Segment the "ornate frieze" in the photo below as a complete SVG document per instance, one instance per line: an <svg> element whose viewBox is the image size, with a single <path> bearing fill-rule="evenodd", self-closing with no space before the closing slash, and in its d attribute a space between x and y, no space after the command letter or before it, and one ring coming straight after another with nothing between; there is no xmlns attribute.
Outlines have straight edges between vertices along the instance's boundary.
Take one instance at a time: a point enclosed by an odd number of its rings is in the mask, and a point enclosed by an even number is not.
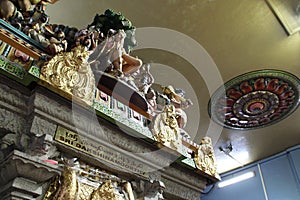
<svg viewBox="0 0 300 200"><path fill-rule="evenodd" d="M166 179L162 177L162 180L165 185L164 195L166 198L167 199L178 199L195 200L199 200L200 198L200 194L199 190L195 190L188 187L185 187L179 183L169 179Z"/></svg>
<svg viewBox="0 0 300 200"><path fill-rule="evenodd" d="M178 166L171 166L166 168L165 168L161 176L165 178L163 179L170 179L173 181L183 185L185 187L196 190L199 190L199 192L205 188L206 187L203 181L204 181L204 178L200 176L195 176L192 170L188 172L183 169L185 168L181 168Z"/></svg>
<svg viewBox="0 0 300 200"><path fill-rule="evenodd" d="M26 121L23 116L18 115L18 114L6 109L0 108L0 128L10 131L16 134L20 134L23 133L25 127Z"/></svg>
<svg viewBox="0 0 300 200"><path fill-rule="evenodd" d="M148 177L148 173L169 165L171 161L169 161L167 157L154 153L157 157L145 157L150 154L146 153L142 154L139 150L137 153L133 152L125 151L112 144L105 142L103 143L99 141L90 139L82 136L77 133L68 130L62 127L58 127L55 136L54 140L70 147L78 150L82 152L93 156L98 159L102 160L102 161L116 166L118 169L128 173L129 172L133 173L138 174L142 176ZM131 142L132 146L135 143Z"/></svg>
<svg viewBox="0 0 300 200"><path fill-rule="evenodd" d="M28 101L29 97L14 89L13 89L7 85L3 84L0 84L0 103L1 107L6 107L6 108L19 113L25 115L28 113Z"/></svg>
<svg viewBox="0 0 300 200"><path fill-rule="evenodd" d="M34 106L34 111L47 118L52 118L54 122L55 121L60 121L73 125L72 112L72 110L67 105L65 101L60 97L56 95L52 96L52 97L57 99L55 101L51 98L47 96L51 95L52 94L47 91L40 88L37 88L36 93L35 91L34 98L32 103Z"/></svg>
<svg viewBox="0 0 300 200"><path fill-rule="evenodd" d="M37 115L34 115L31 124L27 124L30 126L30 132L34 134L34 135L38 137L44 135L54 135L56 128L56 124L48 120Z"/></svg>

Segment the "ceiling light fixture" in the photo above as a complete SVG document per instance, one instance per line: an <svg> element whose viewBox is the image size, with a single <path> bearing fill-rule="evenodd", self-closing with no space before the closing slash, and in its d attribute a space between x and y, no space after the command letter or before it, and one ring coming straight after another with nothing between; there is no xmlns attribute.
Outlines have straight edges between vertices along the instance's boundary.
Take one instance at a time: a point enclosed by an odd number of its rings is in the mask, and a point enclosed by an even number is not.
<svg viewBox="0 0 300 200"><path fill-rule="evenodd" d="M218 183L218 188L222 188L236 183L249 179L255 176L255 172L254 171L250 171L250 172L245 173L241 175L234 177L230 179L228 179L224 181Z"/></svg>

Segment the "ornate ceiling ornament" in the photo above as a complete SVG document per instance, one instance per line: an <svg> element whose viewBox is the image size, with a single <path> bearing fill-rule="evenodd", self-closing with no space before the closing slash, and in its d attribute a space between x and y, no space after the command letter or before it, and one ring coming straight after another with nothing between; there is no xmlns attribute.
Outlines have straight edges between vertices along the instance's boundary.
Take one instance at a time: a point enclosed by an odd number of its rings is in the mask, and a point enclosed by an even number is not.
<svg viewBox="0 0 300 200"><path fill-rule="evenodd" d="M278 70L258 70L238 76L225 83L224 88L220 87L212 96L209 103L209 114L214 121L227 128L238 129L251 129L263 127L273 124L283 119L291 114L299 106L300 80L295 76L287 72Z"/></svg>

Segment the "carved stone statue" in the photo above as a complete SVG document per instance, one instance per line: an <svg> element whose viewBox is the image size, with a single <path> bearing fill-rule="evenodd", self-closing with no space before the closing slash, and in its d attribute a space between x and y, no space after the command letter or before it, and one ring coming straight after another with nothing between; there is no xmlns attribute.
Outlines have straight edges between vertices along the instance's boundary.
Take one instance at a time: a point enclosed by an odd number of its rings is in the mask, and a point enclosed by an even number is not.
<svg viewBox="0 0 300 200"><path fill-rule="evenodd" d="M217 173L217 169L215 159L214 152L212 144L211 138L207 137L204 137L201 141L201 143L198 149L195 153L195 158L194 156L195 163L198 169L202 170L204 172L213 176L218 176Z"/></svg>
<svg viewBox="0 0 300 200"><path fill-rule="evenodd" d="M175 108L173 105L167 105L162 113L158 114L157 115L154 119L153 121L153 125L152 132L155 138L158 141L164 145L177 150L180 148L181 142L181 137L179 128L176 117Z"/></svg>
<svg viewBox="0 0 300 200"><path fill-rule="evenodd" d="M43 135L39 136L32 134L28 134L6 133L0 140L0 160L4 158L12 151L16 149L27 153L32 156L38 157L39 159L44 160L48 159L57 155L58 153L56 148L52 143L52 138L47 135Z"/></svg>

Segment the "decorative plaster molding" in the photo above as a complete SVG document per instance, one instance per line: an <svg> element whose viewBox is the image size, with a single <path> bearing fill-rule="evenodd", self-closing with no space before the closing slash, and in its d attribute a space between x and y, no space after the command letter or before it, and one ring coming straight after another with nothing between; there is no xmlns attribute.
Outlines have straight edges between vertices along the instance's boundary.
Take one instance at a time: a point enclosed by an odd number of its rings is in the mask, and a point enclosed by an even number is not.
<svg viewBox="0 0 300 200"><path fill-rule="evenodd" d="M0 108L0 128L1 128L14 133L21 134L24 132L24 128L26 123L26 120L21 116L16 113L10 111L6 109Z"/></svg>
<svg viewBox="0 0 300 200"><path fill-rule="evenodd" d="M61 173L58 167L59 166L49 164L42 160L36 157L29 156L28 154L15 150L12 153L7 156L5 160L1 162L0 167L0 185L4 185L6 184L11 180L12 180L17 177L23 177L35 182L40 183L41 183L48 180L54 176Z"/></svg>
<svg viewBox="0 0 300 200"><path fill-rule="evenodd" d="M206 179L200 176L201 175L195 176L195 174L189 171L185 170L185 171L181 168L179 166L175 168L176 167L170 166L172 167L165 168L165 169L162 174L162 178L163 177L166 179L168 179L178 183L179 184L183 185L185 187L192 188L190 189L196 190L200 193L206 186Z"/></svg>
<svg viewBox="0 0 300 200"><path fill-rule="evenodd" d="M117 151L129 155L136 157L134 158L142 157L142 159L154 164L158 166L154 168L161 168L161 166L169 166L173 161L173 159L166 157L165 151L156 151L159 149L154 149L149 146L147 147L145 143L141 143L140 137L136 139L126 136L125 132L121 132L117 128L113 126L98 120L96 114L92 111L82 110L83 114L79 112L80 110L76 108L75 111L61 104L57 101L50 98L40 93L36 93L34 102L36 106L35 107L39 110L38 114L43 116L43 118L50 118L51 122L47 122L39 117L33 120L33 126L37 125L37 127L31 127L31 132L38 133L44 133L54 135L54 132L50 133L48 132L54 130L53 123L62 124L72 131L77 132L78 134L96 141L100 144L116 150ZM76 125L72 125L74 121L76 121ZM51 128L47 127L49 124ZM41 122L41 124L37 123Z"/></svg>
<svg viewBox="0 0 300 200"><path fill-rule="evenodd" d="M48 120L42 118L38 116L34 116L32 122L30 126L30 132L34 134L34 135L38 137L46 134L54 136L54 135L57 125Z"/></svg>
<svg viewBox="0 0 300 200"><path fill-rule="evenodd" d="M175 196L177 200L178 198L189 200L199 200L200 198L200 192L196 190L194 190L190 188L184 187L178 183L168 179L162 178L163 183L164 182L166 189L165 187L164 194L165 196L169 196L173 197L169 199L174 199Z"/></svg>
<svg viewBox="0 0 300 200"><path fill-rule="evenodd" d="M29 98L30 97L26 96L18 91L13 89L8 86L4 84L0 84L0 105L2 105L4 107L8 107L9 109L13 109L13 111L16 111L22 114L27 114L28 110L27 102Z"/></svg>

